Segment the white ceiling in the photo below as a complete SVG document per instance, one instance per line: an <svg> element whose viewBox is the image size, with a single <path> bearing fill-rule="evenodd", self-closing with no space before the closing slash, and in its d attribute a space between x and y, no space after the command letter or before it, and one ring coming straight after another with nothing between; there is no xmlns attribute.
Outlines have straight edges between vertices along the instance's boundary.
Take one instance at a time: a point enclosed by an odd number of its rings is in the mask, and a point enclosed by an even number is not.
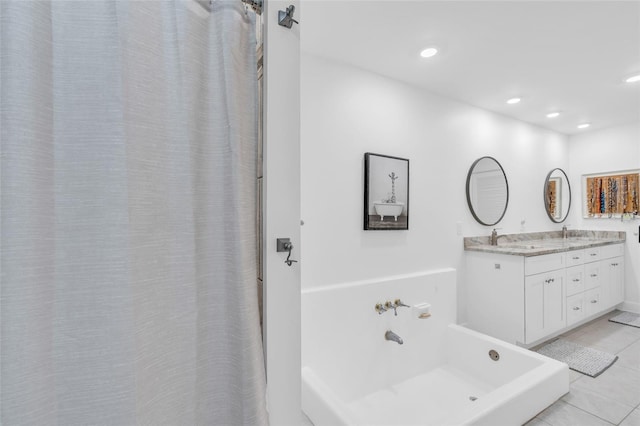
<svg viewBox="0 0 640 426"><path fill-rule="evenodd" d="M640 73L640 1L308 1L301 5L301 42L303 51L350 64L420 87L444 96L566 134L574 134L640 121L640 83L626 84L623 78ZM431 45L437 46L441 53L430 59L420 58L419 51ZM513 96L523 97L518 105L507 105L504 101ZM551 120L544 115L555 110L563 111L559 117ZM575 127L582 122L592 123L590 128L581 131Z"/></svg>

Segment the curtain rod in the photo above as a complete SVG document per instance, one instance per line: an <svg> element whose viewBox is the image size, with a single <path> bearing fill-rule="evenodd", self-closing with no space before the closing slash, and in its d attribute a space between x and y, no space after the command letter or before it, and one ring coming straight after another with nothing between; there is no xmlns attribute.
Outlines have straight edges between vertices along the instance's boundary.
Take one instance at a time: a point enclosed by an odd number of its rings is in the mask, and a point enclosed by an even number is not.
<svg viewBox="0 0 640 426"><path fill-rule="evenodd" d="M248 6L258 14L262 14L262 10L263 0L241 0L244 4Z"/></svg>
<svg viewBox="0 0 640 426"><path fill-rule="evenodd" d="M254 12L258 14L262 14L263 0L241 0L247 7L251 8ZM198 2L204 7L206 7L210 11L213 4L214 0L195 0Z"/></svg>

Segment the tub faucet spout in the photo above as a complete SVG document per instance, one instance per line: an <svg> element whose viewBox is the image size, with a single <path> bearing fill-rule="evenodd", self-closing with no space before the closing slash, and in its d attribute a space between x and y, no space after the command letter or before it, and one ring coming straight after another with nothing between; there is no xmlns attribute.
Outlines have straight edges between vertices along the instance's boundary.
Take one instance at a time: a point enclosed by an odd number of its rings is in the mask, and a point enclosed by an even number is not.
<svg viewBox="0 0 640 426"><path fill-rule="evenodd" d="M403 342L402 338L392 331L391 330L387 330L385 334L385 339L389 341L393 341L401 345L403 344Z"/></svg>

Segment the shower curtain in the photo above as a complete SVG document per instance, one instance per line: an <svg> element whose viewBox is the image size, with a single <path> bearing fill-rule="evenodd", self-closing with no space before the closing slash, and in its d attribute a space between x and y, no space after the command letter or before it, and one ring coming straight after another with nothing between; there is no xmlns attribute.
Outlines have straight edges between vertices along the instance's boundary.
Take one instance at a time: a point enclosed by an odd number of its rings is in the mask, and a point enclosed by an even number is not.
<svg viewBox="0 0 640 426"><path fill-rule="evenodd" d="M196 425L266 424L265 377L256 292L255 228L257 113L255 18L238 0L213 2L211 14L194 1L38 1L4 0L0 2L0 179L0 278L0 423L4 425Z"/></svg>

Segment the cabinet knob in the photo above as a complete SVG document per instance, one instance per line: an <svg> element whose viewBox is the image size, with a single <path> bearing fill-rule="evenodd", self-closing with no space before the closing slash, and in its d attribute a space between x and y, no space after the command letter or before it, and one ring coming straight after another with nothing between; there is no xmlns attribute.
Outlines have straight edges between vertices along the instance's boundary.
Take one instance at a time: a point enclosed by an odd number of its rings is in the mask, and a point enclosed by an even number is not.
<svg viewBox="0 0 640 426"><path fill-rule="evenodd" d="M594 304L599 302L597 301L599 300L591 300L590 304L591 303Z"/></svg>
<svg viewBox="0 0 640 426"><path fill-rule="evenodd" d="M597 256L597 253L590 253L590 256Z"/></svg>
<svg viewBox="0 0 640 426"><path fill-rule="evenodd" d="M591 274L590 276L595 278L596 276L597 278L597 274Z"/></svg>
<svg viewBox="0 0 640 426"><path fill-rule="evenodd" d="M580 307L576 307L578 306L574 307L573 308L574 311L580 310Z"/></svg>
<svg viewBox="0 0 640 426"><path fill-rule="evenodd" d="M571 281L575 282L579 282L581 280L579 279L574 279Z"/></svg>
<svg viewBox="0 0 640 426"><path fill-rule="evenodd" d="M574 260L578 260L581 258L577 256L575 256L571 258Z"/></svg>

